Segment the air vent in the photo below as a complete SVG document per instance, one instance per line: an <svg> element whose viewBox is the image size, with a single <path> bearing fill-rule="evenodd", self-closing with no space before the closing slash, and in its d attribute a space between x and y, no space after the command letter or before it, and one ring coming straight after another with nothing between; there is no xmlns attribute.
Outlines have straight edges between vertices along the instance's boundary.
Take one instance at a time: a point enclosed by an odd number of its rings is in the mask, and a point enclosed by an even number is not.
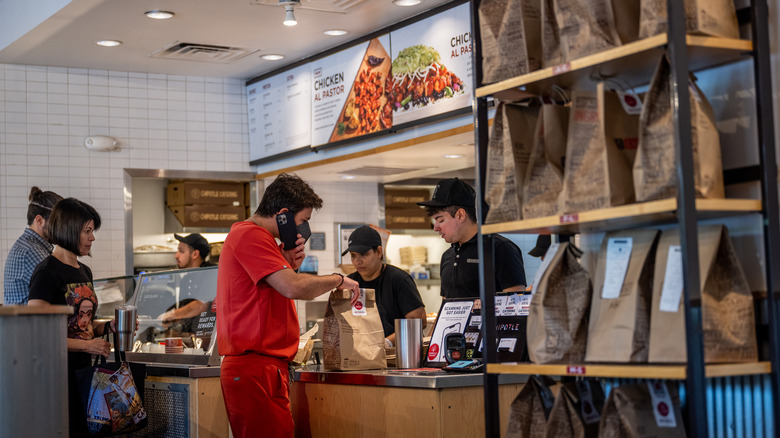
<svg viewBox="0 0 780 438"><path fill-rule="evenodd" d="M301 0L301 4L298 8L308 9L327 12L342 13L346 14L356 7L368 1L366 0ZM250 4L255 5L274 6L278 6L278 0L251 0Z"/></svg>
<svg viewBox="0 0 780 438"><path fill-rule="evenodd" d="M387 167L369 166L365 166L349 170L338 172L339 174L361 176L376 176L380 175L385 176L395 175L417 171L423 170L426 168L403 168Z"/></svg>
<svg viewBox="0 0 780 438"><path fill-rule="evenodd" d="M227 64L259 51L258 49L252 49L233 47L191 43L183 42L176 42L151 54L150 57L179 60Z"/></svg>

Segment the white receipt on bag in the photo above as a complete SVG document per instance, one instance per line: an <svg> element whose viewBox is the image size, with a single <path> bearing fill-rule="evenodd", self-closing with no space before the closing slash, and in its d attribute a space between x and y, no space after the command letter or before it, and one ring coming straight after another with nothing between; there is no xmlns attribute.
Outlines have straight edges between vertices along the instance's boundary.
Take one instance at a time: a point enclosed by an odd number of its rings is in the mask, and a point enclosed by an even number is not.
<svg viewBox="0 0 780 438"><path fill-rule="evenodd" d="M606 268L604 283L601 295L602 299L614 299L619 297L626 275L631 255L633 240L630 236L623 238L610 238L607 245Z"/></svg>
<svg viewBox="0 0 780 438"><path fill-rule="evenodd" d="M666 312L678 312L683 290L682 261L681 246L677 245L670 246L667 258L666 267L660 301L659 310Z"/></svg>

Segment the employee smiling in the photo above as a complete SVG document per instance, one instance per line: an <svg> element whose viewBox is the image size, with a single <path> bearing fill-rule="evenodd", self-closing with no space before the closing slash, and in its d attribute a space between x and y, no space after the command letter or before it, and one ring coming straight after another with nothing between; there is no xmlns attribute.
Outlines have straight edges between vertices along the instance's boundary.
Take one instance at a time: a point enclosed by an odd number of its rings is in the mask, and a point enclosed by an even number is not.
<svg viewBox="0 0 780 438"><path fill-rule="evenodd" d="M387 346L392 347L395 343L394 323L395 319L423 319L423 329L426 324L424 304L413 280L409 274L401 269L384 263L384 252L380 235L377 231L368 226L363 226L353 231L348 240L348 248L343 252L342 256L349 252L353 264L357 271L347 276L358 282L360 288L374 289L379 312L383 327Z"/></svg>

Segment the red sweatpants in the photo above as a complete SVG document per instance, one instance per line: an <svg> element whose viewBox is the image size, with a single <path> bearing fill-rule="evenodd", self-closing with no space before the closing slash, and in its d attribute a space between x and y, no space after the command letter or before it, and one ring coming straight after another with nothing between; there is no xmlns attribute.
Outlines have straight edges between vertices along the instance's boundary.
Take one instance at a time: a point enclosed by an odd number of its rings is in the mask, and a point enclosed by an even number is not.
<svg viewBox="0 0 780 438"><path fill-rule="evenodd" d="M289 393L289 373L286 361L276 358L254 354L248 354L241 356L225 356L221 366L221 385L232 433L237 438L260 437L292 437L295 429L290 408Z"/></svg>

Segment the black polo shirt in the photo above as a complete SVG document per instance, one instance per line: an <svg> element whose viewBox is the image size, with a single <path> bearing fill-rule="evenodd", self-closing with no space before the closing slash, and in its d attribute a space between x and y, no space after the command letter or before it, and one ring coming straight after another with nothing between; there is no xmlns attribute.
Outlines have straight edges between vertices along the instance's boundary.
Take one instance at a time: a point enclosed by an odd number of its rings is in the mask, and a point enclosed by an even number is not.
<svg viewBox="0 0 780 438"><path fill-rule="evenodd" d="M441 295L446 298L479 297L479 263L477 239L478 234L463 244L454 243L442 256L440 269L441 275ZM499 235L495 235L495 280L497 291L519 285L527 285L526 280L521 250L511 240Z"/></svg>

